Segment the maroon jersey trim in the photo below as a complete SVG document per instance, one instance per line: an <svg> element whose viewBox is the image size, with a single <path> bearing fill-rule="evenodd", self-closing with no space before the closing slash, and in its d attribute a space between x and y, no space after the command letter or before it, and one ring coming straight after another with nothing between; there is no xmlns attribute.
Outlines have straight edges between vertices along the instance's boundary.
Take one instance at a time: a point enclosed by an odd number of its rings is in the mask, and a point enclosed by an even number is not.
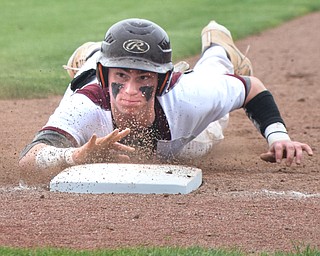
<svg viewBox="0 0 320 256"><path fill-rule="evenodd" d="M105 110L111 110L110 100L109 95L107 88L103 89L101 88L99 84L90 84L76 91L76 93L82 94L88 97L91 101Z"/></svg>
<svg viewBox="0 0 320 256"><path fill-rule="evenodd" d="M45 131L47 130L54 131L62 135L68 139L68 140L72 142L73 145L77 145L78 144L74 137L67 132L59 128L51 126L47 126L43 128L42 127L41 131Z"/></svg>

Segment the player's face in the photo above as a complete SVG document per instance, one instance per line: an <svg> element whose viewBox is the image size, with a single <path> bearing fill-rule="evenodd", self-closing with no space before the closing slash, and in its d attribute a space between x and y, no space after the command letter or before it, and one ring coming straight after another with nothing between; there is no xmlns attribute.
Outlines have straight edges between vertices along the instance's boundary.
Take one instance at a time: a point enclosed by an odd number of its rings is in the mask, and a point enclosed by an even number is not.
<svg viewBox="0 0 320 256"><path fill-rule="evenodd" d="M112 107L122 114L127 114L132 115L143 114L143 112L147 111L154 106L155 93L158 81L158 74L153 72L129 69L113 68L109 68L108 78L109 84L109 89L111 100Z"/></svg>

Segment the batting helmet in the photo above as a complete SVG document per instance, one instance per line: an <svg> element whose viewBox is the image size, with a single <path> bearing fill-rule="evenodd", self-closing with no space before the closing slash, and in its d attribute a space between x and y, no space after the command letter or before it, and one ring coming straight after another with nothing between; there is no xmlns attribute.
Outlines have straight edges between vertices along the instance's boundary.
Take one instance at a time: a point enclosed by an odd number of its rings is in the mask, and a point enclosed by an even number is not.
<svg viewBox="0 0 320 256"><path fill-rule="evenodd" d="M172 51L167 33L158 25L150 21L143 19L134 19L127 19L114 24L106 33L104 41L102 42L100 55L97 59L97 67L98 77L103 86L107 86L107 80L108 68L123 68L143 70L158 73L158 81L157 96L163 93L167 87L170 81L173 69L172 58Z"/></svg>

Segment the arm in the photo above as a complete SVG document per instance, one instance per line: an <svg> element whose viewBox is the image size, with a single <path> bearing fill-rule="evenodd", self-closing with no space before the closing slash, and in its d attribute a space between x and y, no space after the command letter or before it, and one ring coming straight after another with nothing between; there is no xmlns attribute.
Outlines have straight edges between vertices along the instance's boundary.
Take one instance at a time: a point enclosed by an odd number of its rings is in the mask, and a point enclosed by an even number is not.
<svg viewBox="0 0 320 256"><path fill-rule="evenodd" d="M134 151L134 148L121 144L118 141L125 137L131 132L127 129L120 131L117 129L104 137L98 138L94 134L89 141L82 146L77 148L71 147L64 148L52 146L44 143L35 144L31 149L22 156L19 162L19 166L25 169L35 169L39 170L44 169L61 168L65 168L69 166L82 164L100 162L109 162L115 160L124 161L130 158L124 153Z"/></svg>
<svg viewBox="0 0 320 256"><path fill-rule="evenodd" d="M291 140L287 133L287 131L276 104L271 95L260 80L254 77L247 77L250 81L250 85L247 87L248 91L246 99L244 104L244 108L248 116L253 122L267 140L269 145L269 150L260 156L263 161L274 162L280 163L283 158L286 158L286 163L289 167L295 160L296 164L300 164L303 156L303 151L306 151L310 157L313 153L309 145Z"/></svg>

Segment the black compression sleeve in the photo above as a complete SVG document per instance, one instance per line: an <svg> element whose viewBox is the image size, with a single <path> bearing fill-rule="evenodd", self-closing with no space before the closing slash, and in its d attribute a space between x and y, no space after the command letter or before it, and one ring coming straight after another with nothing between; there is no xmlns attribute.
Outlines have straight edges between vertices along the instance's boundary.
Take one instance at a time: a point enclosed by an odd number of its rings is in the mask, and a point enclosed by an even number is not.
<svg viewBox="0 0 320 256"><path fill-rule="evenodd" d="M271 124L279 122L285 125L277 106L272 95L269 91L263 91L257 95L246 104L244 108L247 115L264 137L265 129Z"/></svg>

